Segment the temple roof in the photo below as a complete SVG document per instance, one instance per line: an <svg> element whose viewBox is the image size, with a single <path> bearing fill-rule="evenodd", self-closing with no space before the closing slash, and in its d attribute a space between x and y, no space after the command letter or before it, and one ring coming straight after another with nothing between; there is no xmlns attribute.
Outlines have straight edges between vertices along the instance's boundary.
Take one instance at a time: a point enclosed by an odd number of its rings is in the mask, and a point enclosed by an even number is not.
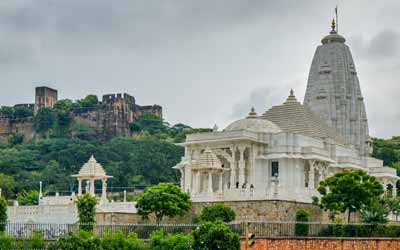
<svg viewBox="0 0 400 250"><path fill-rule="evenodd" d="M201 169L217 169L223 170L221 161L219 159L212 151L211 149L207 148L206 148L204 152L201 154L200 155L198 159L197 158L196 168Z"/></svg>
<svg viewBox="0 0 400 250"><path fill-rule="evenodd" d="M264 113L262 117L269 120L278 125L284 132L291 133L300 134L320 139L323 138L332 138L337 142L341 144L345 143L344 139L332 128L327 125L318 115L314 113L307 107L298 102L292 90L291 90L290 94L286 101L281 105L275 106L270 109Z"/></svg>
<svg viewBox="0 0 400 250"><path fill-rule="evenodd" d="M102 166L96 160L93 155L92 155L87 163L86 162L80 170L78 175L72 175L72 177L90 178L101 179L106 178L110 178L113 176L108 176Z"/></svg>

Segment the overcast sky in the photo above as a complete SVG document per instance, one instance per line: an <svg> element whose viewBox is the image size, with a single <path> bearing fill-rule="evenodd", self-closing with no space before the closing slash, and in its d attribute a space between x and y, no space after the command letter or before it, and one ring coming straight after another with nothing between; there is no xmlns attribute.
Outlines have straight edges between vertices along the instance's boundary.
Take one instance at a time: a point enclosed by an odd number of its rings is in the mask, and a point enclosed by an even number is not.
<svg viewBox="0 0 400 250"><path fill-rule="evenodd" d="M339 33L345 36L352 51L366 104L371 136L388 137L400 134L400 0L348 0L344 1L296 0L153 0L0 0L0 104L5 105L33 102L34 86L45 85L58 89L60 98L78 99L88 94L102 95L109 93L126 92L135 96L139 105L158 104L163 105L165 118L170 123L182 122L195 127L211 127L216 123L221 129L231 121L245 116L253 105L260 114L274 105L282 104L292 87L298 99L302 101L313 54L322 37L330 32L330 21L334 14L334 7L339 2Z"/></svg>

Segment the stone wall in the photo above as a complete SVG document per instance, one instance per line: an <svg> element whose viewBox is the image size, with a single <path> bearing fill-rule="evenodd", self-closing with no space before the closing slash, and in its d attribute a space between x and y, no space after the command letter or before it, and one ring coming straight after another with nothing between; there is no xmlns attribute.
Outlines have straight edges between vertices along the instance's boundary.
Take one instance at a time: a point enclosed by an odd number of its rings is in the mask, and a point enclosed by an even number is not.
<svg viewBox="0 0 400 250"><path fill-rule="evenodd" d="M400 239L391 239L355 238L296 238L286 239L272 238L270 239L256 239L254 245L247 248L247 250L321 250L384 250L400 250ZM241 248L242 250L246 249L245 245L244 239L242 239L242 244Z"/></svg>
<svg viewBox="0 0 400 250"><path fill-rule="evenodd" d="M232 208L236 215L236 222L251 221L268 221L272 222L285 221L294 221L296 211L302 208L307 209L310 213L311 217L311 221L317 221L328 222L329 220L328 215L317 207L311 204L286 201L279 201L266 200L262 201L248 201L224 202L225 205ZM203 207L212 205L217 203L203 203L197 202L192 204L192 209L184 217L164 218L162 223L171 224L179 223L187 224L192 222L195 215L200 213ZM132 214L132 218L128 219L140 223L145 223L154 222L155 218L151 215L149 221L142 220L140 216ZM123 217L119 218L120 214L114 214L114 220L119 221L123 220L125 215L120 215Z"/></svg>
<svg viewBox="0 0 400 250"><path fill-rule="evenodd" d="M7 142L9 137L17 133L22 134L24 138L24 140L28 141L33 139L35 135L35 130L33 126L33 119L31 118L19 119L13 119L15 120L4 118L0 118L0 141L3 142Z"/></svg>

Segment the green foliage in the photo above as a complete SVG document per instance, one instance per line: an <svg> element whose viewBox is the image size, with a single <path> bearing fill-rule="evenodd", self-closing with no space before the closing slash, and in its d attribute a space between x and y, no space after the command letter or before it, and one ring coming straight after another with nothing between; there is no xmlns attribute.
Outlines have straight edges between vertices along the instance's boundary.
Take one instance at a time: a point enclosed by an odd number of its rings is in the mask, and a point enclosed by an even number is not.
<svg viewBox="0 0 400 250"><path fill-rule="evenodd" d="M76 235L71 232L66 235L61 237L57 242L51 243L48 246L48 250L60 250L58 249L67 250L102 250L101 244L101 240L97 238L94 237L91 233L84 231L80 230Z"/></svg>
<svg viewBox="0 0 400 250"><path fill-rule="evenodd" d="M151 250L192 250L193 241L193 237L191 235L179 234L166 234L165 235L163 231L155 231L151 234L150 238L150 242Z"/></svg>
<svg viewBox="0 0 400 250"><path fill-rule="evenodd" d="M17 198L19 205L38 205L39 201L39 192L36 190L32 190L28 191L24 190L22 192L18 193Z"/></svg>
<svg viewBox="0 0 400 250"><path fill-rule="evenodd" d="M96 199L95 197L88 194L79 197L77 203L78 212L79 216L79 222L81 225L80 229L87 231L92 231L93 229L93 224L95 223L96 209Z"/></svg>
<svg viewBox="0 0 400 250"><path fill-rule="evenodd" d="M15 182L13 177L0 173L0 187L2 191L2 197L3 195L6 199L11 197L13 195L15 187Z"/></svg>
<svg viewBox="0 0 400 250"><path fill-rule="evenodd" d="M0 116L7 118L14 118L14 108L12 107L2 106L0 109Z"/></svg>
<svg viewBox="0 0 400 250"><path fill-rule="evenodd" d="M206 250L210 249L231 250L240 250L240 242L239 235L233 232L225 225L220 222L213 223L211 222L204 222L200 227L193 231L194 243L194 250Z"/></svg>
<svg viewBox="0 0 400 250"><path fill-rule="evenodd" d="M149 214L154 213L156 217L157 223L161 222L163 217L166 216L172 217L184 215L191 207L189 195L181 191L179 186L167 183L161 183L156 186L153 186L146 189L143 195L138 198L136 206L139 214L147 219Z"/></svg>
<svg viewBox="0 0 400 250"><path fill-rule="evenodd" d="M57 101L55 105L54 104L54 109L58 111L64 111L68 112L75 108L79 107L79 104L68 99L65 99Z"/></svg>
<svg viewBox="0 0 400 250"><path fill-rule="evenodd" d="M297 222L302 222L300 223L296 223L295 226L295 235L298 236L308 236L309 230L309 224L306 223L310 221L310 215L308 211L304 209L300 209L296 211L295 220Z"/></svg>
<svg viewBox="0 0 400 250"><path fill-rule="evenodd" d="M3 194L10 198L23 190L37 189L38 182L43 180L43 187L49 191L77 189L76 181L68 176L78 173L82 166L89 158L93 153L99 162L103 165L108 174L116 177L108 181L109 186L126 187L134 184L153 185L162 182L177 182L179 177L177 171L172 169L180 160L184 152L183 148L170 143L152 138L115 138L109 141L90 141L78 139L54 138L35 142L26 143L12 147L8 145L0 146L0 186L3 190Z"/></svg>
<svg viewBox="0 0 400 250"><path fill-rule="evenodd" d="M114 234L110 233L106 234L101 241L101 245L102 249L107 250L144 250L146 249L143 241L142 241L138 239L136 234L132 233L131 233L127 236L126 236L120 231Z"/></svg>
<svg viewBox="0 0 400 250"><path fill-rule="evenodd" d="M87 95L86 97L78 101L79 106L83 108L90 108L95 106L99 103L98 99L96 95Z"/></svg>
<svg viewBox="0 0 400 250"><path fill-rule="evenodd" d="M167 130L167 126L164 124L162 118L152 114L144 114L140 116L139 117L135 122L131 124L131 129L133 132L137 132L137 133L146 131L151 134L153 135L157 132L164 132Z"/></svg>
<svg viewBox="0 0 400 250"><path fill-rule="evenodd" d="M7 221L7 200L2 197L0 197L0 233L5 231L5 224Z"/></svg>
<svg viewBox="0 0 400 250"><path fill-rule="evenodd" d="M34 118L34 126L37 132L39 133L43 133L47 132L53 127L54 123L54 117L51 109L47 108L40 108Z"/></svg>
<svg viewBox="0 0 400 250"><path fill-rule="evenodd" d="M384 161L384 165L389 166L393 166L395 163L400 162L400 137L392 137L394 138L388 140L380 139L373 139L373 152L372 156L376 158L381 159Z"/></svg>
<svg viewBox="0 0 400 250"><path fill-rule="evenodd" d="M45 249L45 242L42 234L38 232L33 232L30 238L27 242L24 243L26 249Z"/></svg>
<svg viewBox="0 0 400 250"><path fill-rule="evenodd" d="M22 144L24 139L23 135L19 133L16 133L12 135L8 138L8 143L13 146L20 144Z"/></svg>
<svg viewBox="0 0 400 250"><path fill-rule="evenodd" d="M318 191L321 195L321 200L318 204L320 207L333 213L338 212L348 212L348 222L350 221L351 213L370 207L376 198L383 194L383 188L379 181L377 181L375 177L370 176L365 172L361 170L353 171L349 171L345 170L321 182Z"/></svg>
<svg viewBox="0 0 400 250"><path fill-rule="evenodd" d="M387 218L390 212L390 209L384 204L376 200L370 205L365 209L361 209L361 216L362 222L370 224L385 224L388 222L388 218Z"/></svg>
<svg viewBox="0 0 400 250"><path fill-rule="evenodd" d="M200 215L194 219L193 223L206 222L206 221L213 222L219 220L226 223L233 221L234 221L236 216L234 211L229 207L228 207L223 204L215 204L217 205L208 206L204 207Z"/></svg>
<svg viewBox="0 0 400 250"><path fill-rule="evenodd" d="M19 119L24 118L33 117L34 113L33 114L33 109L26 107L20 106L16 106L18 107L14 107L14 118Z"/></svg>

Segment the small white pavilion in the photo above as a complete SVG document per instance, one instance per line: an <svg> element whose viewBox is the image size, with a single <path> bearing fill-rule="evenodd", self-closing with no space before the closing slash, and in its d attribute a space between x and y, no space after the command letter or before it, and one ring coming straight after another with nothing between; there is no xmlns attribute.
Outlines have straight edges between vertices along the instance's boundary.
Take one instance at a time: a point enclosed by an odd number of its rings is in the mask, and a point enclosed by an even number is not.
<svg viewBox="0 0 400 250"><path fill-rule="evenodd" d="M88 187L89 187L87 191L90 195L95 196L95 181L97 180L101 180L102 182L102 187L101 202L107 201L106 195L107 183L107 179L112 178L112 176L107 175L105 171L101 165L96 160L93 155L92 155L87 163L85 163L77 175L71 175L71 177L73 177L77 178L78 182L78 196L82 196L82 181L87 180L89 184Z"/></svg>

